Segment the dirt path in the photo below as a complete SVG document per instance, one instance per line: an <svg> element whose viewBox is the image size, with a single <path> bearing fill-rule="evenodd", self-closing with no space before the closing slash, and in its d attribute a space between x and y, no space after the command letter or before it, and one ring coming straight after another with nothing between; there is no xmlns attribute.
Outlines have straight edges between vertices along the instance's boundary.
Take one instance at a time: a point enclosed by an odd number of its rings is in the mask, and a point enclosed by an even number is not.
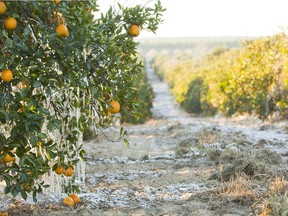
<svg viewBox="0 0 288 216"><path fill-rule="evenodd" d="M268 164L269 171L281 172L283 176L288 175L287 168L287 151L286 143L288 139L285 124L270 125L248 118L229 120L221 118L199 118L191 117L180 109L174 102L167 85L159 80L150 66L146 65L148 76L154 90L155 96L152 110L154 119L143 125L126 125L125 128L128 132L129 148L125 147L122 142L110 142L100 133L97 139L84 144L87 154L85 187L80 195L82 202L73 209L66 208L59 201L51 200L42 201L37 206L20 203L20 211L11 209L11 215L125 215L137 216L143 215L194 215L209 216L256 215L257 205L252 205L266 192L254 190L254 181L244 175L227 184L223 181L226 165L233 165L233 161L239 161L240 171L246 171L245 161L252 160L260 154L274 162ZM112 139L118 138L119 127L113 127L106 130L105 134ZM256 183L257 187L268 179L262 178ZM246 194L239 195L242 189ZM243 163L240 158L246 158ZM254 169L254 175L259 170Z"/></svg>
<svg viewBox="0 0 288 216"><path fill-rule="evenodd" d="M190 120L189 115L179 108L175 102L174 103L172 95L169 92L169 88L167 84L163 82L161 82L149 64L149 60L146 60L146 64L145 66L147 73L148 80L149 80L152 86L155 96L153 103L152 114L153 112L153 117L156 119L160 119L162 118L170 122L177 121L183 123L187 121L185 120Z"/></svg>

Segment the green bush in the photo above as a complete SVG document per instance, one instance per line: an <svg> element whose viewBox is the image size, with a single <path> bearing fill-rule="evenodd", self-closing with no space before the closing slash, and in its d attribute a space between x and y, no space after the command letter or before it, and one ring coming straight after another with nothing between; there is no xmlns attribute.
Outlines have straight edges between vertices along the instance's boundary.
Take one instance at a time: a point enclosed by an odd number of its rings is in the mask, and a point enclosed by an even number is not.
<svg viewBox="0 0 288 216"><path fill-rule="evenodd" d="M202 92L204 89L204 82L202 78L198 77L190 82L189 88L184 100L181 104L186 111L198 114L202 113L203 110L201 104L201 96Z"/></svg>

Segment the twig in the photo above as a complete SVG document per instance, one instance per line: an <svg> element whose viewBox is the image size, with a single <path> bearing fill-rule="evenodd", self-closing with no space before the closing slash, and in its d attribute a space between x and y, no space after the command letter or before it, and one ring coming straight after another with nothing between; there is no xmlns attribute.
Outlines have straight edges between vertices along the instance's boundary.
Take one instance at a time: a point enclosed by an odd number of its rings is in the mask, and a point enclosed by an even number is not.
<svg viewBox="0 0 288 216"><path fill-rule="evenodd" d="M123 139L123 135L120 136L117 140L113 140L108 137L102 129L103 128L98 127L100 128L98 128L106 139L111 142L118 142Z"/></svg>

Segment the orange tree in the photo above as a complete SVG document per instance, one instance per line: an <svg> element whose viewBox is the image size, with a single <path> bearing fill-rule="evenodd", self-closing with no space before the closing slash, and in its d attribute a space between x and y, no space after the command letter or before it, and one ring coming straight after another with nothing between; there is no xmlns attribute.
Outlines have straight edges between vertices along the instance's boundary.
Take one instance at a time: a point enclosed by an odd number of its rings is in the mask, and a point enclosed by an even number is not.
<svg viewBox="0 0 288 216"><path fill-rule="evenodd" d="M189 112L212 115L210 114L221 113L227 116L240 113L249 113L257 116L263 118L269 117L275 110L279 110L282 117L287 117L288 109L288 36L282 32L273 36L245 42L239 49L228 49L218 48L210 54L206 55L201 58L185 60L178 59L174 66L170 66L171 62L171 58L160 56L155 57L153 64L156 69L163 78L168 81L171 87L171 91L174 95L177 101Z"/></svg>
<svg viewBox="0 0 288 216"><path fill-rule="evenodd" d="M155 32L161 20L161 15L164 11L159 0L152 7L149 2L145 6L125 7L119 5L117 11L110 8L108 12L100 15L97 1L82 1L78 0L64 1L23 1L3 1L0 5L0 46L2 54L0 61L1 76L0 87L0 178L6 181L5 194L10 193L14 196L21 194L25 200L28 193L32 193L34 200L44 187L48 186L40 177L48 173L53 169L56 173L68 176L73 175L73 169L85 153L79 141L82 137L82 133L87 126L102 127L103 119L112 117L108 110L110 100L117 101L122 105L129 106L133 88L134 82L142 71L142 65L135 57L137 43L132 39L139 34L141 29L145 29ZM121 130L120 136L125 135L125 130Z"/></svg>

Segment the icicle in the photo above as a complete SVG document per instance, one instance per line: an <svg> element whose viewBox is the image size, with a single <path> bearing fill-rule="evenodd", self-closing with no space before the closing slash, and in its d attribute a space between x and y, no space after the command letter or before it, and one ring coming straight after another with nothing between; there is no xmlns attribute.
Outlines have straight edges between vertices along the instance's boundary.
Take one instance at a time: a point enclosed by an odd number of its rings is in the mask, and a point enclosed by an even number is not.
<svg viewBox="0 0 288 216"><path fill-rule="evenodd" d="M67 117L67 123L62 125L61 132L57 130L52 131L48 131L46 122L43 125L42 131L46 134L48 139L52 139L57 145L58 150L66 149L69 153L69 148L70 142L66 140L67 133L72 130L77 130L77 136L78 136L76 145L75 150L79 148L83 143L83 133L79 130L81 113L81 108L85 108L86 104L86 97L84 93L82 96L82 106L76 107L69 105L73 101L79 101L81 96L80 93L80 88L76 88L76 95L72 88L70 88L54 95L46 101L45 107L51 111L51 113L55 112L49 105L51 100L58 100L63 101L63 111L61 114L62 116ZM72 178L59 175L52 171L52 166L59 161L54 161L50 163L51 170L41 178L44 183L51 186L48 188L43 188L44 194L49 194L55 198L61 196L63 196L64 190L63 184L72 183ZM84 189L85 185L85 161L80 160L74 168L75 178L75 183L81 185L80 189ZM68 123L74 118L76 119L76 128L71 128L71 124ZM94 113L93 109L89 104L89 112ZM76 157L79 158L79 152L76 152ZM67 163L66 159L63 163Z"/></svg>

